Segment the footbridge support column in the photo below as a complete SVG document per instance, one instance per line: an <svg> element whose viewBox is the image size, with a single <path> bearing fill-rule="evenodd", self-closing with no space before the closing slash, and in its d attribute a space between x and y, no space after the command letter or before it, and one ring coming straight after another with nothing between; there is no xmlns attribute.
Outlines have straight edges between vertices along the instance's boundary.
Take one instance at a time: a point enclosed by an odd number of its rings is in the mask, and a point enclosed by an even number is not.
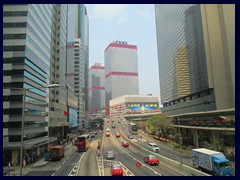
<svg viewBox="0 0 240 180"><path fill-rule="evenodd" d="M196 129L192 129L193 136L193 140L194 144L196 147L197 148L199 148L198 137L198 130Z"/></svg>

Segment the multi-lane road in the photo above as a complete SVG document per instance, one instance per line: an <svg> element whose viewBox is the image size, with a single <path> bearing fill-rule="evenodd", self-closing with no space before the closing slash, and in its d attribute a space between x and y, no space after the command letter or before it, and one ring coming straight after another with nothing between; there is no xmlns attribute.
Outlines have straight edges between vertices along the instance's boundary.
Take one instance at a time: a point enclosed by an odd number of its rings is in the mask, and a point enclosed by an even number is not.
<svg viewBox="0 0 240 180"><path fill-rule="evenodd" d="M85 152L78 152L76 147L69 144L66 147L65 157L60 161L56 161L50 162L46 165L42 167L35 169L36 171L32 172L29 174L51 176L111 176L110 168L111 163L117 162L121 164L124 172L123 176L182 176L187 175L182 172L180 172L173 168L166 166L160 160L160 164L156 166L151 166L147 164L143 161L144 156L148 155L153 153L145 148L148 140L141 139L137 139L140 137L135 136L136 139L131 142L129 147L123 147L121 144L122 141L126 139L127 133L128 133L126 125L119 124L116 122L109 122L105 121L104 130L93 138L92 137L90 148ZM111 160L106 160L106 151L110 151L108 150L114 151L115 159ZM106 128L110 128L110 137L105 137L105 132ZM97 149L98 142L101 142L101 150ZM120 138L115 137L116 133L122 133ZM111 128L113 123L116 125L116 128ZM136 166L137 161L141 166L139 167Z"/></svg>
<svg viewBox="0 0 240 180"><path fill-rule="evenodd" d="M116 138L115 134L120 132L118 125L115 129L111 128L111 123L105 123L105 128L110 128L110 137L105 137L103 134L103 157L105 162L104 165L107 166L105 169L109 168L109 165L110 161L105 160L105 156L106 151L111 150L115 151L115 157L114 161L116 161L120 162L129 173L125 173L124 175L139 176L182 176L185 175L171 168L167 167L160 163L158 166L151 166L145 163L144 164L143 157L151 153L150 151L142 149L140 149L130 145L129 147L122 147L121 144L122 141L125 140L122 136L120 138ZM136 162L140 162L141 166L140 167L136 167Z"/></svg>

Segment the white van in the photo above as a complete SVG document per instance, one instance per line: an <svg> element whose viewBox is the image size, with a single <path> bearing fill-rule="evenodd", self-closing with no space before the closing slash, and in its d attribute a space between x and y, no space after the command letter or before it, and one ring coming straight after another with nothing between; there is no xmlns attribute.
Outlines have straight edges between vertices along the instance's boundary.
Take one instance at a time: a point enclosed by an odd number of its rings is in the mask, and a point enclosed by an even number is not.
<svg viewBox="0 0 240 180"><path fill-rule="evenodd" d="M154 152L160 152L160 148L154 143L148 143L148 149Z"/></svg>

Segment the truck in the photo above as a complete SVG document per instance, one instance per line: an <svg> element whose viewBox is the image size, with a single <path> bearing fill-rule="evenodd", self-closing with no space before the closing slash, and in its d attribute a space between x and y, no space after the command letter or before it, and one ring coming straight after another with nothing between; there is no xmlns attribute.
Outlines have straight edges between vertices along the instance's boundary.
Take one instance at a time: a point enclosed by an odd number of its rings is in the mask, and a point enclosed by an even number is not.
<svg viewBox="0 0 240 180"><path fill-rule="evenodd" d="M205 172L215 176L232 176L233 171L229 161L222 152L219 152L211 150L204 148L199 148L197 149L192 149L192 158L193 166Z"/></svg>
<svg viewBox="0 0 240 180"><path fill-rule="evenodd" d="M64 147L61 145L56 145L58 146L54 146L50 148L50 158L51 162L53 160L62 160L60 159L64 157Z"/></svg>

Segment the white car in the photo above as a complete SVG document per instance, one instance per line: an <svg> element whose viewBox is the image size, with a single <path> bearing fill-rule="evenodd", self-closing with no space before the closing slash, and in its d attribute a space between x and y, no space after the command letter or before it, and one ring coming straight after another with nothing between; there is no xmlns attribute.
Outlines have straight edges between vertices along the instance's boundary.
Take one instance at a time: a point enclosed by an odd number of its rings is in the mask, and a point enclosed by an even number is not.
<svg viewBox="0 0 240 180"><path fill-rule="evenodd" d="M106 132L109 132L111 130L108 128L107 127Z"/></svg>
<svg viewBox="0 0 240 180"><path fill-rule="evenodd" d="M148 143L148 146L149 150L153 151L154 152L160 152L160 150L159 146L158 146L154 143Z"/></svg>
<svg viewBox="0 0 240 180"><path fill-rule="evenodd" d="M115 157L114 152L112 151L107 151L106 154L106 159L114 159Z"/></svg>

